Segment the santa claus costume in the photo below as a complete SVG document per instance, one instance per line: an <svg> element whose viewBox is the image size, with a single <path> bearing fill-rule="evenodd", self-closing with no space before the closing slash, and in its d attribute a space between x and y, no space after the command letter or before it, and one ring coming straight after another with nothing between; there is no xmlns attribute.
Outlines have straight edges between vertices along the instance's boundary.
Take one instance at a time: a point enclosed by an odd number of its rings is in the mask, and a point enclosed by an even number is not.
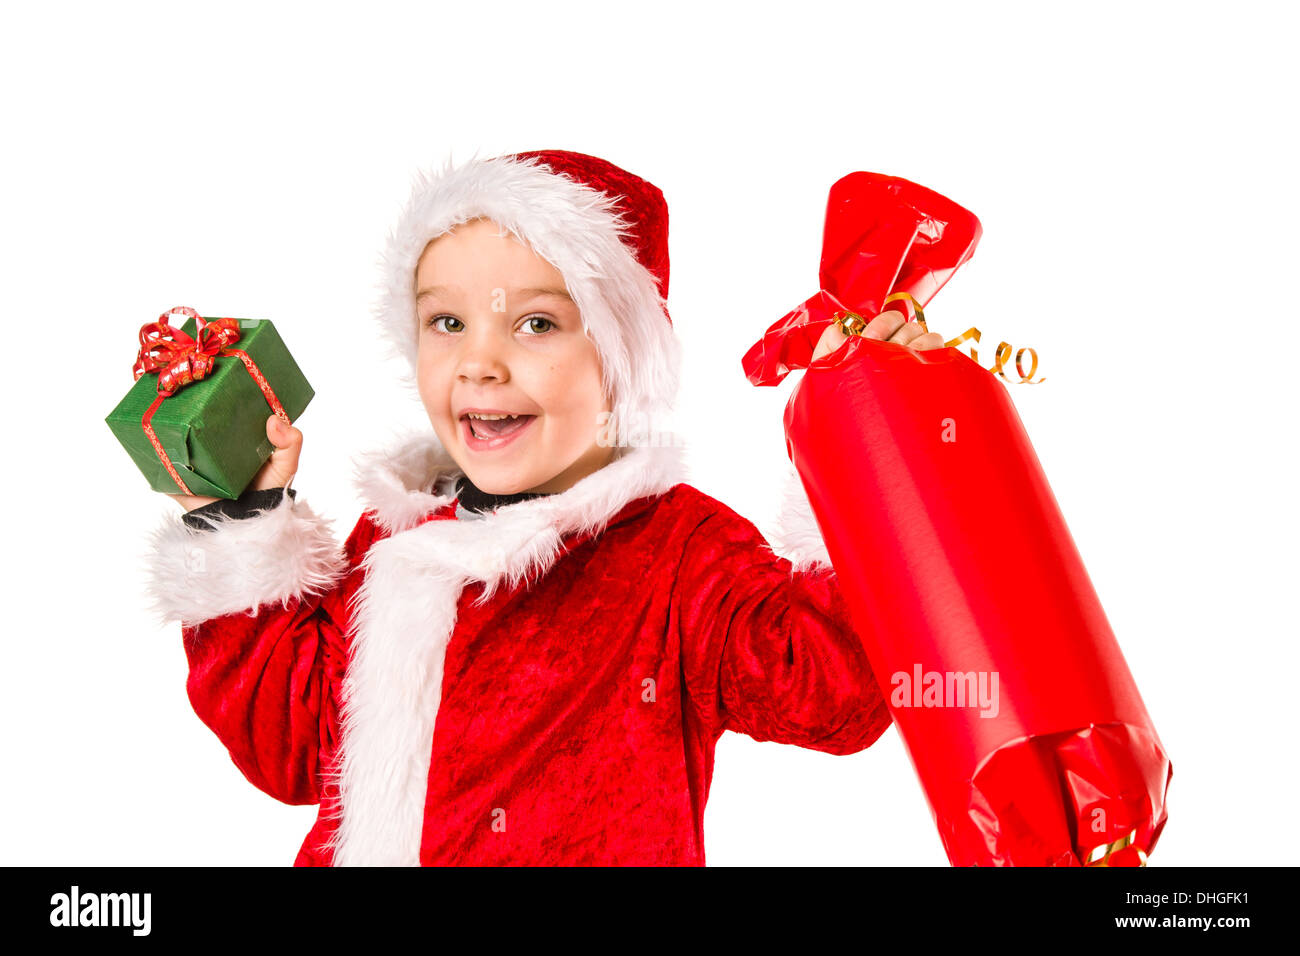
<svg viewBox="0 0 1300 956"><path fill-rule="evenodd" d="M286 804L319 804L321 810L296 859L297 865L704 865L703 819L717 740L725 729L834 754L859 753L882 734L891 721L800 485L788 483L775 547L744 517L686 482L680 443L646 442L617 448L611 462L560 493L464 501L474 489L430 428L356 459L356 481L366 510L341 548L327 523L294 490L253 493L170 519L154 533L150 589L159 615L182 626L192 705L251 783ZM416 372L417 330L414 283L417 261L431 239L482 216L508 230L561 272L600 357L618 421L648 421L674 403L680 352L666 307L669 272L666 203L657 187L603 160L567 151L540 151L471 161L420 178L383 254L384 290L376 311L385 336ZM189 572L196 547L204 554L202 573Z"/></svg>

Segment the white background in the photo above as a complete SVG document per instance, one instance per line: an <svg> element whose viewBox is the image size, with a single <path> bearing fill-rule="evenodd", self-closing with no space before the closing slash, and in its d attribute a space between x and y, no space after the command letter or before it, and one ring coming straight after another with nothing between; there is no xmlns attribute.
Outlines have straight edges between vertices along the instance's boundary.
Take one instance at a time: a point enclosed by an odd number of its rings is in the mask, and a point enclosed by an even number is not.
<svg viewBox="0 0 1300 956"><path fill-rule="evenodd" d="M3 220L7 528L0 862L48 864L290 864L316 809L281 805L250 786L188 705L179 628L159 628L144 611L142 554L148 530L180 510L147 486L102 420L130 386L138 327L177 303L211 314L273 319L316 388L296 487L345 534L361 511L350 482L350 456L426 419L398 388L370 321L378 252L416 169L471 155L554 147L599 154L663 188L672 212L671 312L688 354L683 400L694 484L766 527L775 513L785 458L780 412L796 377L773 391L749 386L738 360L769 324L814 291L826 192L835 179L858 168L904 176L951 196L983 220L980 249L930 307L930 328L951 337L976 324L987 339L1036 347L1047 383L1010 388L1174 767L1167 827L1152 864L1281 864L1295 860L1295 565L1296 195L1294 27L1283 3L898 4L857 2L831 5L577 4L30 5L0 22ZM947 864L896 729L867 751L847 758L724 735L705 821L709 864Z"/></svg>

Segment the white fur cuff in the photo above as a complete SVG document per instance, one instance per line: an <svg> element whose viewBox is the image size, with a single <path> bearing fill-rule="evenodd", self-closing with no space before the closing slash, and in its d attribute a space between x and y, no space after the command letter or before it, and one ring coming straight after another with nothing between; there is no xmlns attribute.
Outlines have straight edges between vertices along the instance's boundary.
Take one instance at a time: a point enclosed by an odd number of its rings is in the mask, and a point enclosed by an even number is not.
<svg viewBox="0 0 1300 956"><path fill-rule="evenodd" d="M826 546L801 480L796 469L791 465L785 481L782 503L775 532L772 536L771 545L773 551L791 561L795 572L832 566Z"/></svg>
<svg viewBox="0 0 1300 956"><path fill-rule="evenodd" d="M278 506L241 519L218 514L209 518L215 527L200 531L188 527L181 516L172 516L152 533L150 550L146 558L148 577L147 592L161 623L194 624L241 610L254 615L263 604L287 604L293 598L327 593L345 576L348 564L327 523L305 504L286 494Z"/></svg>

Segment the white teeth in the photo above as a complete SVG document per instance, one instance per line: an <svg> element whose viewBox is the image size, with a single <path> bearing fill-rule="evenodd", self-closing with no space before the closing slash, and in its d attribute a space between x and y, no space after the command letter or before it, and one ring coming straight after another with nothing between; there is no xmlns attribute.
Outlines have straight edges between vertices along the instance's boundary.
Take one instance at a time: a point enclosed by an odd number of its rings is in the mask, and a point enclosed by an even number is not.
<svg viewBox="0 0 1300 956"><path fill-rule="evenodd" d="M512 415L490 415L473 413L469 413L468 417L475 419L488 420L502 420L508 418L514 419L520 417L516 414Z"/></svg>

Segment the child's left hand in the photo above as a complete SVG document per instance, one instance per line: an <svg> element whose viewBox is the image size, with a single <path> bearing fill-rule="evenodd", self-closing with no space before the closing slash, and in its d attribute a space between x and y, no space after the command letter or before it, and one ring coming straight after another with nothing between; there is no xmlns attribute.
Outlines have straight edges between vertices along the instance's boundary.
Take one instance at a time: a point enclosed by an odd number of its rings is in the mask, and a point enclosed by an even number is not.
<svg viewBox="0 0 1300 956"><path fill-rule="evenodd" d="M864 337L902 344L919 351L944 347L944 338L938 333L925 331L920 323L907 321L905 313L895 310L890 310L882 313L868 323L862 333ZM847 339L837 324L833 323L825 331L814 350L813 361L839 348Z"/></svg>

